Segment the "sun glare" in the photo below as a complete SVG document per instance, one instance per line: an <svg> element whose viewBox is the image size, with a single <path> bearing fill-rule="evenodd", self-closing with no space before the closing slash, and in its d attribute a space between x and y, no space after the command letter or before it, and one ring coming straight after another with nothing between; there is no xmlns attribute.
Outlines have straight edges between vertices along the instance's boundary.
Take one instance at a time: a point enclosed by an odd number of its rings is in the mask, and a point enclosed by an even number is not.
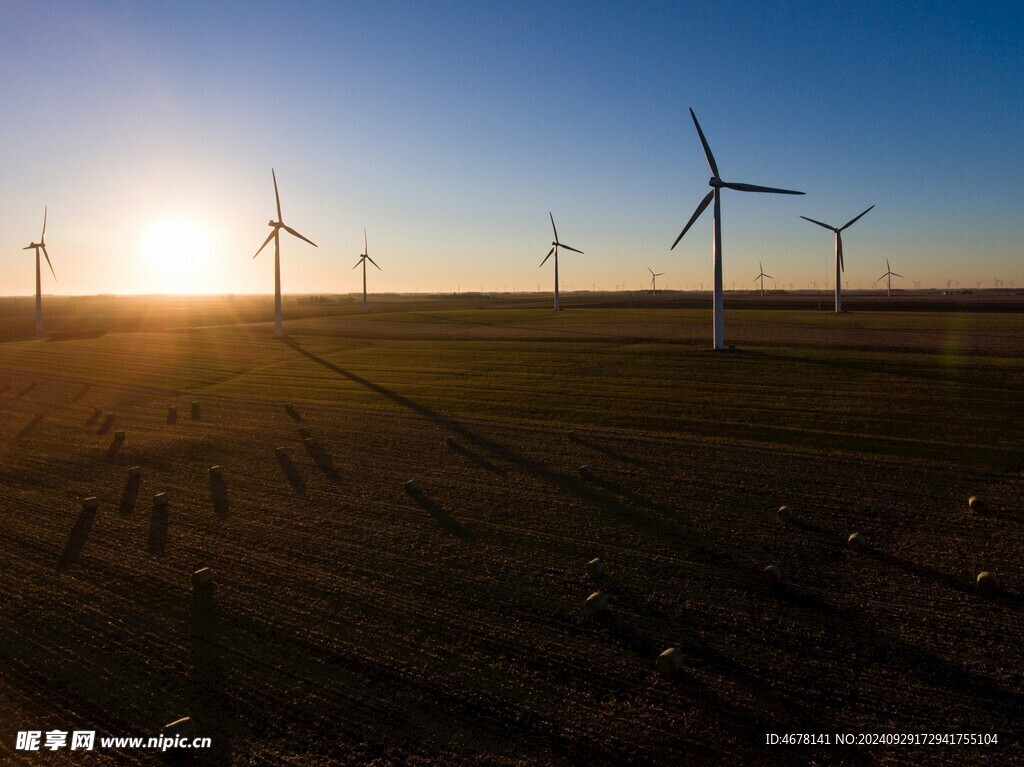
<svg viewBox="0 0 1024 767"><path fill-rule="evenodd" d="M210 233L200 224L194 221L182 219L162 219L150 223L143 231L140 237L139 246L143 266L142 291L149 293L183 294L208 293L215 290L212 278L215 271L213 241Z"/></svg>

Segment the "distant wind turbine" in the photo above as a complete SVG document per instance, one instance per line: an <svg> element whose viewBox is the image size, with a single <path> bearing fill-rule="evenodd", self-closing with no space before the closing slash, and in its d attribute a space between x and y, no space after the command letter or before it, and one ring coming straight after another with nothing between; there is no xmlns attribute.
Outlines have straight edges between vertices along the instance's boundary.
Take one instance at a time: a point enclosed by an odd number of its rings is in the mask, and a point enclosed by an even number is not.
<svg viewBox="0 0 1024 767"><path fill-rule="evenodd" d="M41 249L53 276L56 282L55 273L47 253L45 243L45 234L48 211L48 206L44 206L44 219L40 241L37 243L33 242L24 248L24 250L35 249L35 283L36 287L35 300L35 330L38 332L42 330L41 297L41 284L39 251Z"/></svg>
<svg viewBox="0 0 1024 767"><path fill-rule="evenodd" d="M759 264L760 272L758 276L754 278L755 284L760 278L760 291L762 298L764 295L764 278L767 277L774 280L774 277L763 272L763 266L760 261Z"/></svg>
<svg viewBox="0 0 1024 767"><path fill-rule="evenodd" d="M887 272L877 279L876 283L882 279L887 279L887 298L891 298L891 277L894 276L902 278L902 275L892 272L888 259L886 259L887 267Z"/></svg>
<svg viewBox="0 0 1024 767"><path fill-rule="evenodd" d="M366 273L366 262L367 260L380 270L380 268L372 258L368 256L367 237L365 227L364 230L364 247L363 251L353 268L354 269L362 263L363 269L363 311L367 311L367 296Z"/></svg>
<svg viewBox="0 0 1024 767"><path fill-rule="evenodd" d="M648 267L647 267L652 276L652 282L651 280L652 290L652 295L656 293L656 276L663 276L667 273L655 273Z"/></svg>
<svg viewBox="0 0 1024 767"><path fill-rule="evenodd" d="M1002 287L1003 281L1003 280L996 278L994 278L994 283L996 288L998 288Z"/></svg>
<svg viewBox="0 0 1024 767"><path fill-rule="evenodd" d="M835 269L836 273L835 292L835 312L838 313L842 311L841 304L841 272L845 270L843 262L843 254L841 232L849 227L874 207L874 204L841 227L836 227L801 215L800 217L810 222L835 232Z"/></svg>
<svg viewBox="0 0 1024 767"><path fill-rule="evenodd" d="M276 179L276 173L272 167L272 175L274 183L277 217L277 221L271 220L267 224L274 229L254 255L254 260L273 239L275 248L275 337L282 337L281 295L280 274L280 250L279 233L282 228L294 236L316 247L316 244L290 227L284 224Z"/></svg>
<svg viewBox="0 0 1024 767"><path fill-rule="evenodd" d="M691 107L690 113L699 136L712 175L708 182L712 189L703 199L670 249L674 248L712 201L714 201L713 222L713 259L714 281L713 308L713 349L719 350L724 348L724 306L722 276L722 252L720 190L726 188L738 191L802 195L802 192L758 186L742 183L722 182L715 159L694 113Z"/></svg>
<svg viewBox="0 0 1024 767"><path fill-rule="evenodd" d="M550 246L552 246L547 255L540 265L542 267L551 256L554 255L554 310L560 310L559 296L558 247L582 254L584 252L564 244L559 241L556 227L550 210L549 215L553 227L554 239Z"/></svg>

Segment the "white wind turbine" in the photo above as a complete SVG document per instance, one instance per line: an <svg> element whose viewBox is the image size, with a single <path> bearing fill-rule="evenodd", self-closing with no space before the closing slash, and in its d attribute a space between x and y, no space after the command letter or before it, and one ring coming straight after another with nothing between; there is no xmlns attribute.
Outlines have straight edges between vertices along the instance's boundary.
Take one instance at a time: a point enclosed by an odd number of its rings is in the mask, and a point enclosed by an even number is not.
<svg viewBox="0 0 1024 767"><path fill-rule="evenodd" d="M380 268L372 258L368 256L368 252L366 231L364 227L364 247L363 251L353 268L354 269L362 263L363 269L363 311L367 311L367 296L366 273L366 262L367 260L380 270Z"/></svg>
<svg viewBox="0 0 1024 767"><path fill-rule="evenodd" d="M39 250L41 249L56 282L55 273L47 253L45 243L45 236L48 208L44 206L44 221L39 243L31 242L24 250L35 249L35 283L36 287L35 298L35 330L38 332L42 330L41 297L41 284Z"/></svg>
<svg viewBox="0 0 1024 767"><path fill-rule="evenodd" d="M274 229L269 235L253 257L254 260L272 239L275 245L275 337L282 337L281 295L280 274L280 250L279 233L282 228L294 236L316 247L316 244L292 228L284 224L281 212L281 207L276 179L276 173L272 167L272 175L274 184L277 213L277 221L271 220L267 224Z"/></svg>
<svg viewBox="0 0 1024 767"><path fill-rule="evenodd" d="M887 279L887 298L891 298L891 277L894 276L902 278L904 276L893 272L892 273L888 258L886 261L887 265L887 272L877 279L876 283L882 279Z"/></svg>
<svg viewBox="0 0 1024 767"><path fill-rule="evenodd" d="M714 204L713 219L713 260L714 282L713 305L713 349L719 350L724 348L724 306L722 276L722 254L720 190L726 188L738 191L802 195L803 192L758 186L742 183L732 183L721 180L715 159L694 113L691 107L690 113L699 136L712 175L708 183L712 188L700 203L684 228L670 249L674 248L693 224L713 200Z"/></svg>
<svg viewBox="0 0 1024 767"><path fill-rule="evenodd" d="M547 255L540 265L542 267L551 256L554 255L554 310L560 310L559 296L558 247L582 254L584 252L559 242L557 231L551 212L549 210L549 216L553 227L554 239L550 246L552 246Z"/></svg>
<svg viewBox="0 0 1024 767"><path fill-rule="evenodd" d="M843 262L843 254L841 232L849 227L874 207L874 204L860 214L852 219L843 226L837 228L830 225L801 215L800 217L810 222L835 232L835 268L836 272L835 295L835 312L838 313L842 311L841 304L841 272L845 270Z"/></svg>
<svg viewBox="0 0 1024 767"><path fill-rule="evenodd" d="M656 293L656 276L663 276L667 273L655 273L648 267L647 267L652 276L652 282L651 280L652 290L652 295Z"/></svg>
<svg viewBox="0 0 1024 767"><path fill-rule="evenodd" d="M764 286L763 281L765 277L767 277L774 280L774 277L763 272L763 266L760 261L759 264L760 272L758 276L754 278L755 284L760 278L760 291L762 298L764 295Z"/></svg>

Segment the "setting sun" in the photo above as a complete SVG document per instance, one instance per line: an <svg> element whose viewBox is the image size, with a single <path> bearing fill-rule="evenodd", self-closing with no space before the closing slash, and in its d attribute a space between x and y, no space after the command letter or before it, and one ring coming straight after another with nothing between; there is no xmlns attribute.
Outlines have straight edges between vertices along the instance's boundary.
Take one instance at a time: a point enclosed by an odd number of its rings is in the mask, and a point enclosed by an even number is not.
<svg viewBox="0 0 1024 767"><path fill-rule="evenodd" d="M139 250L142 257L144 292L153 293L190 294L211 292L214 282L211 278L215 270L213 240L209 231L197 222L184 219L161 219L151 223L142 231L139 241Z"/></svg>

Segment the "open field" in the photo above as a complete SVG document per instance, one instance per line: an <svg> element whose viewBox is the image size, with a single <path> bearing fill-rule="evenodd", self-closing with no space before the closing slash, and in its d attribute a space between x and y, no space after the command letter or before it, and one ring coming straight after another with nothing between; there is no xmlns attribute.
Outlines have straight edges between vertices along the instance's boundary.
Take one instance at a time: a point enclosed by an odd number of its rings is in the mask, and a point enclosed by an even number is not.
<svg viewBox="0 0 1024 767"><path fill-rule="evenodd" d="M352 303L285 305L287 341L271 339L267 299L53 299L51 332L28 338L13 302L0 305L6 343L0 343L0 722L0 761L16 763L15 730L96 729L99 735L147 735L186 714L215 742L204 763L219 764L808 764L1007 764L1019 752L1024 694L1024 560L1019 552L1024 513L1024 305L1010 293L993 290L981 312L936 297L890 311L876 302L839 317L808 304L737 297L726 315L726 337L736 351L711 353L708 301L638 304L635 296L566 297L567 312L546 311L550 296L513 299L394 297L363 316ZM999 733L998 746L767 748L768 732ZM152 752L60 752L29 757L28 764L155 764ZM203 564L217 573L213 599L192 596L188 575ZM657 675L654 660L672 645L683 651L684 670L672 680ZM985 597L973 585L980 570L996 572L1003 590ZM587 616L583 601L598 588L610 597L606 614ZM760 570L779 565L786 583L775 591L760 585ZM608 575L591 580L584 566L595 555L608 561ZM781 525L774 511L783 503L796 507L797 521ZM94 517L80 511L80 498L95 495L101 503ZM153 494L170 495L167 516L153 512ZM855 530L869 542L860 554L844 544ZM969 513L970 495L984 497L990 513ZM304 426L319 443L307 451L298 430ZM214 463L224 467L223 487L206 473ZM402 490L409 478L420 479L421 493Z"/></svg>

